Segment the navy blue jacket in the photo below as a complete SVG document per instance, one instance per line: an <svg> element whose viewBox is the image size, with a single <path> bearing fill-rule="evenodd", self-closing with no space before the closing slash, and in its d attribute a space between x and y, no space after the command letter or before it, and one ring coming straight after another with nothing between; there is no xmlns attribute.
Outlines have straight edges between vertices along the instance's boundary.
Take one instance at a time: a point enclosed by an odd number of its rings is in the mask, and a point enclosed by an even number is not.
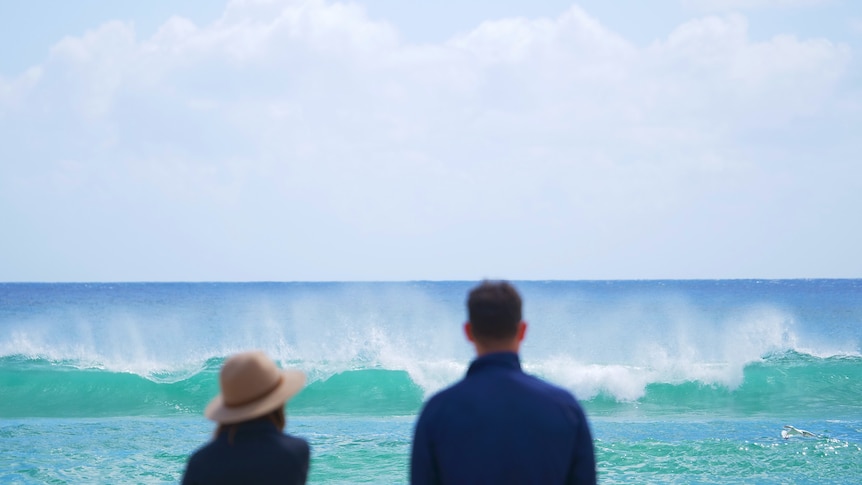
<svg viewBox="0 0 862 485"><path fill-rule="evenodd" d="M415 485L428 484L543 484L596 484L596 468L592 436L583 410L571 393L522 372L518 354L505 352L488 354L474 360L463 380L433 396L425 405L416 426L411 459L411 483Z"/></svg>
<svg viewBox="0 0 862 485"><path fill-rule="evenodd" d="M182 482L184 484L305 484L308 475L310 453L308 444L305 440L284 434L267 417L237 424L233 433L227 425L215 439L195 452L189 459Z"/></svg>

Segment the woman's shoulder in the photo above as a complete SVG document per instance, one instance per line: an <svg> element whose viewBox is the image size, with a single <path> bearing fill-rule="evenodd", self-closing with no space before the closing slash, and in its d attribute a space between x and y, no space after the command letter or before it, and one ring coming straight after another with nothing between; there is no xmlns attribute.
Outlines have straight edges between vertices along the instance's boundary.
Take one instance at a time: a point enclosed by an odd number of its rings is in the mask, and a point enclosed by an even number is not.
<svg viewBox="0 0 862 485"><path fill-rule="evenodd" d="M288 444L290 446L300 448L309 448L309 444L307 440L301 437L287 433L282 433L281 437L284 443Z"/></svg>

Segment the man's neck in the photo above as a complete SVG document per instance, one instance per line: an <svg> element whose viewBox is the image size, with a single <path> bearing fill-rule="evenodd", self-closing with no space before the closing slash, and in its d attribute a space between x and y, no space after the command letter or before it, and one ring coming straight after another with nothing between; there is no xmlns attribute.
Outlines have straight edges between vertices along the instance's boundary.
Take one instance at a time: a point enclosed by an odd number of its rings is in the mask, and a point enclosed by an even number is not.
<svg viewBox="0 0 862 485"><path fill-rule="evenodd" d="M496 344L488 345L486 344L474 343L477 357L481 357L487 354L505 352L509 352L517 354L519 352L520 342L512 342L514 343Z"/></svg>
<svg viewBox="0 0 862 485"><path fill-rule="evenodd" d="M526 332L527 326L526 322L522 321L518 324L517 332L510 338L496 339L486 340L488 339L477 338L473 331L472 325L469 321L464 324L464 330L468 339L473 345L476 351L478 357L491 353L508 352L518 353Z"/></svg>

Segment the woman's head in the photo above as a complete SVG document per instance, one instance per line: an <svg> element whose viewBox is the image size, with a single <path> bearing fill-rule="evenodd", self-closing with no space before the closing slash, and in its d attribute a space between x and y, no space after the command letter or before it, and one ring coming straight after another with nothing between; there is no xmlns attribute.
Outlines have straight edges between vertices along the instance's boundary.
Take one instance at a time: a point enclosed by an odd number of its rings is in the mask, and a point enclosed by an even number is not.
<svg viewBox="0 0 862 485"><path fill-rule="evenodd" d="M285 402L299 392L305 384L306 378L302 372L295 370L280 370L273 361L260 351L252 351L234 355L225 362L220 373L220 394L209 403L205 411L206 417L222 425L237 423L269 415L273 413L281 415L281 422L285 421L283 409Z"/></svg>

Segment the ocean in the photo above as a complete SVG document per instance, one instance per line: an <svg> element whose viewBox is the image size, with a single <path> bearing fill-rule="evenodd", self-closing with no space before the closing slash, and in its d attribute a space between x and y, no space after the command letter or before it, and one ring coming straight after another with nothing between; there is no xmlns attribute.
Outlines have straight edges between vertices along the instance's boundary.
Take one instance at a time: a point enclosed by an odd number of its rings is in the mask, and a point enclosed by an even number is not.
<svg viewBox="0 0 862 485"><path fill-rule="evenodd" d="M282 366L303 369L310 384L288 404L288 431L307 439L312 447L310 484L407 483L412 427L425 398L462 377L473 354L462 334L466 293L476 282L342 283L148 283L0 284L0 483L177 483L188 455L211 438L214 426L201 415L205 405L217 392L218 369L228 355L242 350L263 349ZM524 369L572 391L585 407L594 434L600 483L862 483L862 280L689 280L683 281L532 281L515 283L524 297L524 314L529 326L521 353ZM816 436L781 438L784 424L807 430Z"/></svg>

